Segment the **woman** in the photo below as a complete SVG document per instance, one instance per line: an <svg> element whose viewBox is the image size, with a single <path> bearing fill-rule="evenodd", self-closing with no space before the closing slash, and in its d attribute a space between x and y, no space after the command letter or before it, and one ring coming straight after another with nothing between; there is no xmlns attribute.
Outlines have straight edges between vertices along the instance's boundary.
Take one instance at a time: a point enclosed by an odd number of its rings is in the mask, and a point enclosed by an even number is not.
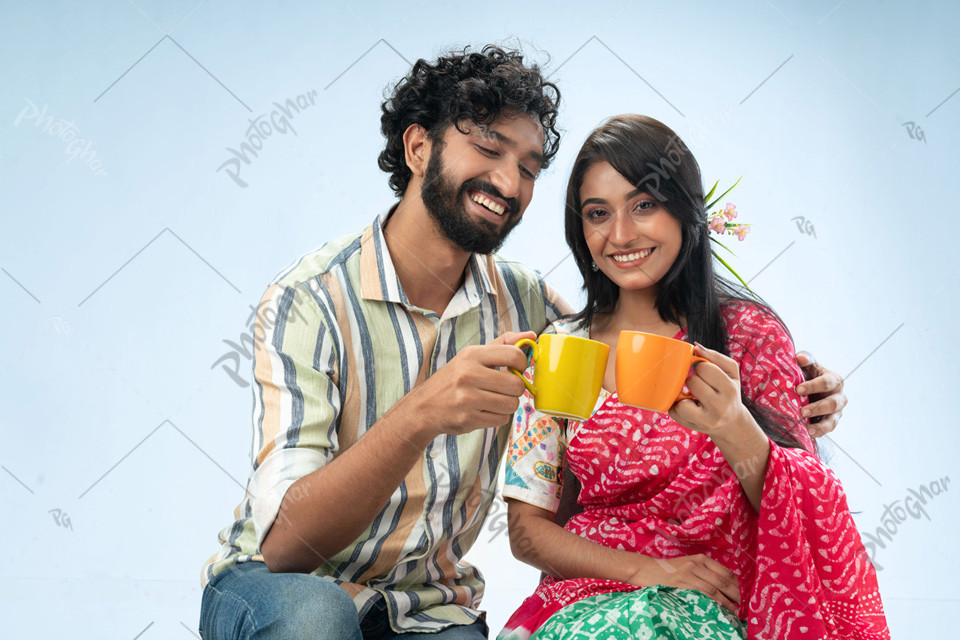
<svg viewBox="0 0 960 640"><path fill-rule="evenodd" d="M789 334L775 313L714 274L699 168L686 146L667 126L646 116L618 115L591 133L577 157L567 190L566 237L583 277L588 300L583 312L554 324L546 331L588 337L615 347L620 330L639 330L697 343L696 353L709 361L698 365L686 383L695 400L681 400L666 414L629 407L618 402L611 356L596 414L582 424L537 414L527 394L514 422L503 494L508 499L511 542L515 556L549 574L509 621L500 638L633 638L889 638L874 571L864 551L838 480L818 461L801 413L804 401L794 390L803 379ZM561 527L554 523L565 465L580 479L583 511Z"/></svg>

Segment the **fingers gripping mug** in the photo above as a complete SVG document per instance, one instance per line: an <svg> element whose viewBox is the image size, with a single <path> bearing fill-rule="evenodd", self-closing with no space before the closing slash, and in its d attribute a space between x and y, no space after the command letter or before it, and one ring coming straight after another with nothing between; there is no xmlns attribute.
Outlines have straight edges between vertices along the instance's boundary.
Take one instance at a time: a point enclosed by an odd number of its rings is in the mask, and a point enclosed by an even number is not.
<svg viewBox="0 0 960 640"><path fill-rule="evenodd" d="M608 345L601 342L579 337L554 334L543 334L535 341L526 338L517 342L516 347L531 346L534 372L532 385L518 370L510 370L521 378L534 399L534 406L538 411L558 417L569 418L580 421L585 420L592 414L601 389L610 349Z"/></svg>
<svg viewBox="0 0 960 640"><path fill-rule="evenodd" d="M692 365L698 362L707 362L707 359L694 355L694 347L689 343L658 335L634 331L621 331L617 346L615 367L618 398L622 403L659 412L667 412L677 401L694 398L689 393L681 392Z"/></svg>

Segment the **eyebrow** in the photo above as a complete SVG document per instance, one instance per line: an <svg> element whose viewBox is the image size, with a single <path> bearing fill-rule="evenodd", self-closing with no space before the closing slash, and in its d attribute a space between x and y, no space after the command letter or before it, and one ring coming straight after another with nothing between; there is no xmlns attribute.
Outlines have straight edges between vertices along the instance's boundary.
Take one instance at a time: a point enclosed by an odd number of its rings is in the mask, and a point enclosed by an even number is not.
<svg viewBox="0 0 960 640"><path fill-rule="evenodd" d="M488 125L479 125L478 129L482 135L493 138L501 143L511 147L516 147L517 143L512 139L498 131L497 131ZM540 165L543 165L543 156L539 153L531 151L527 156L534 160Z"/></svg>
<svg viewBox="0 0 960 640"><path fill-rule="evenodd" d="M592 204L609 204L607 200L602 198L590 198L581 202L581 209L586 206ZM626 195L625 199L628 200L632 198L646 192L641 189L635 189Z"/></svg>

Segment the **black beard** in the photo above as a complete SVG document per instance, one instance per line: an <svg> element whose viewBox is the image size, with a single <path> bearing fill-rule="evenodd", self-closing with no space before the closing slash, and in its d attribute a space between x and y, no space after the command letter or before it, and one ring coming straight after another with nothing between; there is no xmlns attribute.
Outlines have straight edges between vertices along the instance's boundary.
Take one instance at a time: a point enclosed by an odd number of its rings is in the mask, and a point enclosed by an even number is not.
<svg viewBox="0 0 960 640"><path fill-rule="evenodd" d="M425 172L423 184L421 188L421 198L430 216L434 219L442 233L462 250L470 253L489 254L499 250L510 231L520 222L520 217L516 215L518 207L516 200L504 198L508 204L508 210L503 214L509 217L500 230L494 224L486 220L475 220L470 217L465 208L465 194L469 189L485 191L502 198L500 191L488 183L477 179L467 181L460 186L459 190L452 184L446 180L443 174L442 147L435 144Z"/></svg>

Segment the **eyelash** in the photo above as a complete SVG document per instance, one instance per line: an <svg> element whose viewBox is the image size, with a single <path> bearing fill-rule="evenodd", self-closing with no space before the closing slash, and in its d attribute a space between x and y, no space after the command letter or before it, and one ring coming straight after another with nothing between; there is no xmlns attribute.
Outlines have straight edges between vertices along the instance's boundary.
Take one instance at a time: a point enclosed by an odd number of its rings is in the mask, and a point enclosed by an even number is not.
<svg viewBox="0 0 960 640"><path fill-rule="evenodd" d="M640 200L634 209L640 208L640 205L650 205L647 207L640 209L640 213L647 213L656 207L656 202L651 200ZM597 221L598 219L595 214L607 214L606 210L600 208L588 210L584 215L585 218L590 221Z"/></svg>
<svg viewBox="0 0 960 640"><path fill-rule="evenodd" d="M484 154L491 157L499 157L500 155L498 151L484 147L480 145L476 145L477 149L481 151ZM536 175L528 169L522 165L520 165L520 169L523 174L527 177L531 179L535 179Z"/></svg>

